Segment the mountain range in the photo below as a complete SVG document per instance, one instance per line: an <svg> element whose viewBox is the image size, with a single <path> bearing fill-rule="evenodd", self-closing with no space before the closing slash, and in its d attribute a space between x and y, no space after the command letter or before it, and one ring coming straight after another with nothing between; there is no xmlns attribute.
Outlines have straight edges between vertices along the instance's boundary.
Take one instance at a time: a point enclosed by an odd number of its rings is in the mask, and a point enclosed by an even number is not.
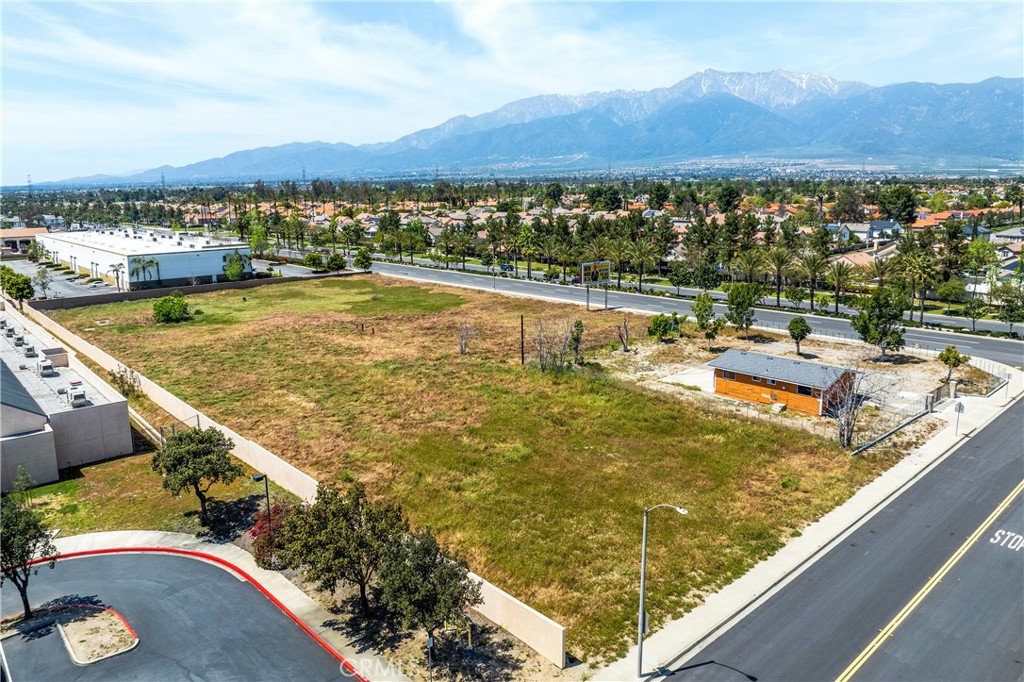
<svg viewBox="0 0 1024 682"><path fill-rule="evenodd" d="M817 75L777 70L763 73L730 73L705 69L669 87L645 91L609 91L578 96L546 95L519 100L478 116L460 116L389 142L355 146L343 143L295 143L244 151L180 167L166 166L124 176L95 176L66 182L169 182L180 183L311 177L379 177L420 174L561 173L603 169L607 166L652 168L693 161L753 158L785 160L844 160L859 164L867 158L937 170L952 161L972 167L975 162L1016 164L1024 160L1024 79L993 78L974 84L905 83L879 87Z"/></svg>

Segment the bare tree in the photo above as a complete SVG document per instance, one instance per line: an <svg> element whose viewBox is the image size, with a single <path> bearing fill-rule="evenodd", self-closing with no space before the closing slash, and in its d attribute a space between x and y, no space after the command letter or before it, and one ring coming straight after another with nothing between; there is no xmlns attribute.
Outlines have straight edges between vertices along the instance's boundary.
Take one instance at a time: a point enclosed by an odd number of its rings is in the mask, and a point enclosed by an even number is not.
<svg viewBox="0 0 1024 682"><path fill-rule="evenodd" d="M459 324L457 332L458 346L460 355L465 355L468 351L469 344L471 340L478 336L478 332L474 326L468 321L463 321Z"/></svg>
<svg viewBox="0 0 1024 682"><path fill-rule="evenodd" d="M616 327L616 331L621 344L623 352L629 352L629 346L630 337L629 332L629 320L627 316L623 321L622 325Z"/></svg>
<svg viewBox="0 0 1024 682"><path fill-rule="evenodd" d="M848 448L853 446L855 431L865 403L870 400L882 402L884 398L885 379L880 373L867 371L853 367L835 369L836 384L832 394L832 399L826 410L826 415L835 422L837 429L837 437L841 446Z"/></svg>

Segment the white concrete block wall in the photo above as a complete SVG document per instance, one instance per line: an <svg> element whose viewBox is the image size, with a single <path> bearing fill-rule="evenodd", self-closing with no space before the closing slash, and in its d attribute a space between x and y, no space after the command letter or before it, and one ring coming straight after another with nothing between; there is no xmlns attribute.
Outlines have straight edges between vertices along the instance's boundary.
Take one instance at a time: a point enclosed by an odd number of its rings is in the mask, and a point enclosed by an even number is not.
<svg viewBox="0 0 1024 682"><path fill-rule="evenodd" d="M41 484L58 480L59 474L55 452L53 431L48 425L42 430L23 435L4 438L0 447L0 490L5 492L9 490L18 475L18 466L23 467L36 483Z"/></svg>

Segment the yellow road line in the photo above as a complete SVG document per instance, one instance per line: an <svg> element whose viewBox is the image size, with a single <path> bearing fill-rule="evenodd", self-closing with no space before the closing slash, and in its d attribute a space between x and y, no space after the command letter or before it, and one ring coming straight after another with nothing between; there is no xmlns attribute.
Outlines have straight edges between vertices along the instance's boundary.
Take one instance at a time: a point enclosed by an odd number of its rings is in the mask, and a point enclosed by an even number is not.
<svg viewBox="0 0 1024 682"><path fill-rule="evenodd" d="M939 570L901 610L893 619L838 677L836 682L847 682L882 645L925 598L986 531L1024 489L1023 479L967 539Z"/></svg>

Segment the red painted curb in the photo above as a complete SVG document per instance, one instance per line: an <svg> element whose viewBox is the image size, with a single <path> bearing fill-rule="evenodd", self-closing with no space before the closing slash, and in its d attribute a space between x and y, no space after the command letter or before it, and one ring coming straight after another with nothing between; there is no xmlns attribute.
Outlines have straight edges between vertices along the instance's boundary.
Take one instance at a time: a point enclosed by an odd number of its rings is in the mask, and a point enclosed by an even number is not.
<svg viewBox="0 0 1024 682"><path fill-rule="evenodd" d="M69 559L79 557L123 553L159 553L177 555L209 561L234 572L255 587L269 600L291 619L340 663L360 682L372 682L360 674L350 662L337 652L323 639L281 602L260 583L247 573L232 563L222 558L201 552L177 548L157 547L125 547L123 548L107 548L64 553L56 556L56 560ZM53 557L41 557L30 561L28 565L49 562ZM131 631L131 626L122 618Z"/></svg>

